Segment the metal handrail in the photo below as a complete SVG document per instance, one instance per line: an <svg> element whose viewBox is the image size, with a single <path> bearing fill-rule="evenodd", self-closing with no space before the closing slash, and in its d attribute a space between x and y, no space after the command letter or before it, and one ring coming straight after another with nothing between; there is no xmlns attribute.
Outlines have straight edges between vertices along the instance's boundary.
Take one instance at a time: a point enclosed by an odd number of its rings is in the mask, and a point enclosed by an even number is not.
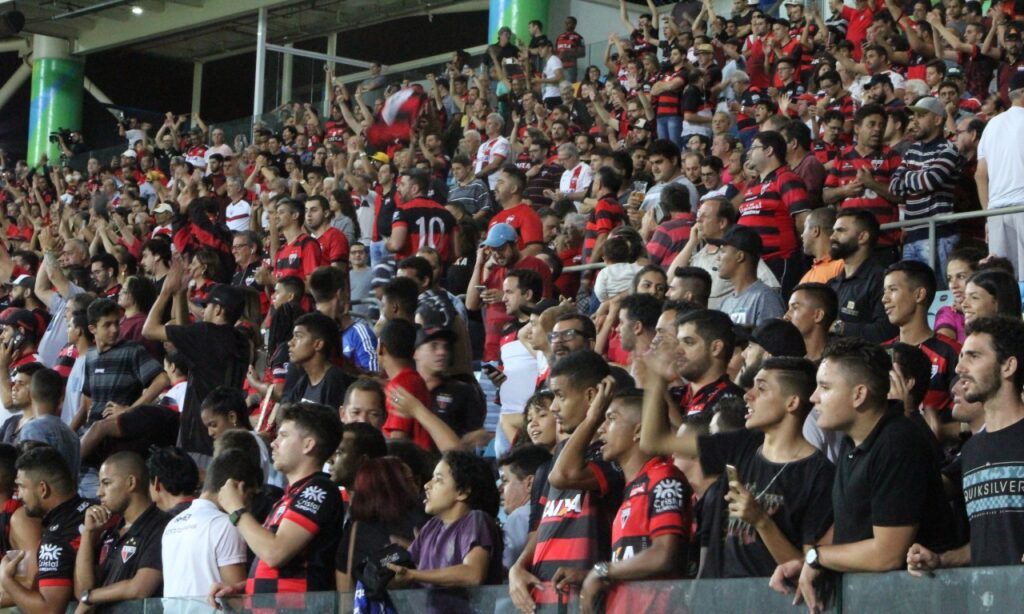
<svg viewBox="0 0 1024 614"><path fill-rule="evenodd" d="M926 220L898 221L881 225L881 230L889 230L902 229L908 227L927 225L929 234L929 255L931 268L936 269L937 263L937 234L936 230L938 225L963 220L1024 213L1024 205L940 215ZM563 272L571 273L603 269L605 263L591 263L580 265L574 265L562 268Z"/></svg>

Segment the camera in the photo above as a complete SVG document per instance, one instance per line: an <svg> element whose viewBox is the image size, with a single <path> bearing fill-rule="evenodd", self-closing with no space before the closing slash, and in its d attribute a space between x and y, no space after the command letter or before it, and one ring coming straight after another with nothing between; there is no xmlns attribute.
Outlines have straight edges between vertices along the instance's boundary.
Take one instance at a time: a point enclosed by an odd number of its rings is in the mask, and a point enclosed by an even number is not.
<svg viewBox="0 0 1024 614"><path fill-rule="evenodd" d="M72 131L64 128L58 128L58 129L50 133L48 139L50 143L58 143L62 138L65 143L71 142L71 135Z"/></svg>

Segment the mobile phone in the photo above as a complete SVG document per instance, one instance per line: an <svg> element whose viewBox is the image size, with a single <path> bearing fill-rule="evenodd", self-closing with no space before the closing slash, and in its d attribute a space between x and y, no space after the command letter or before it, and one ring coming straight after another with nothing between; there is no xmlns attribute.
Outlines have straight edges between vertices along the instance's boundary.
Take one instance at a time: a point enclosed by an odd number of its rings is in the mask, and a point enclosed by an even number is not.
<svg viewBox="0 0 1024 614"><path fill-rule="evenodd" d="M492 373L497 371L498 370L496 366L492 364L488 363L484 363L482 366L482 370L488 373Z"/></svg>
<svg viewBox="0 0 1024 614"><path fill-rule="evenodd" d="M485 285L477 285L475 286L478 292L483 292L487 290L487 286Z"/></svg>
<svg viewBox="0 0 1024 614"><path fill-rule="evenodd" d="M730 482L739 481L738 471L734 465L727 464L725 467L728 481Z"/></svg>

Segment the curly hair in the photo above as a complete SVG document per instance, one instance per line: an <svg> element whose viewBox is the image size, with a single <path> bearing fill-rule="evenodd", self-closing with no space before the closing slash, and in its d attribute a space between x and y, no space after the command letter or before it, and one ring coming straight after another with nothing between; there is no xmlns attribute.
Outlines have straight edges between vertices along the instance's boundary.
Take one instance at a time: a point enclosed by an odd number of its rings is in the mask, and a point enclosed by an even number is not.
<svg viewBox="0 0 1024 614"><path fill-rule="evenodd" d="M472 453L464 451L450 450L443 455L442 459L449 467L456 490L469 494L465 503L470 509L483 511L494 517L499 513L500 497L495 480L495 474L488 462Z"/></svg>

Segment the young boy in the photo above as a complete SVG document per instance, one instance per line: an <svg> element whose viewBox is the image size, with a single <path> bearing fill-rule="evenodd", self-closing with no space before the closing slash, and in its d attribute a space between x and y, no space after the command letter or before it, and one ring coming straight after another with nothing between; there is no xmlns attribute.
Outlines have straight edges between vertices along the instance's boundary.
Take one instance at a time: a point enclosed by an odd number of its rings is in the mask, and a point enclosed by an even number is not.
<svg viewBox="0 0 1024 614"><path fill-rule="evenodd" d="M189 369L188 365L183 356L180 352L174 351L166 355L163 362L164 371L170 380L171 384L170 388L164 392L160 400L160 404L173 410L180 414L185 399Z"/></svg>
<svg viewBox="0 0 1024 614"><path fill-rule="evenodd" d="M296 320L292 337L288 344L289 367L282 403L295 402L320 403L336 410L343 404L345 392L353 380L341 369L330 362L340 355L339 342L341 334L338 326L333 319L318 312L302 315Z"/></svg>

